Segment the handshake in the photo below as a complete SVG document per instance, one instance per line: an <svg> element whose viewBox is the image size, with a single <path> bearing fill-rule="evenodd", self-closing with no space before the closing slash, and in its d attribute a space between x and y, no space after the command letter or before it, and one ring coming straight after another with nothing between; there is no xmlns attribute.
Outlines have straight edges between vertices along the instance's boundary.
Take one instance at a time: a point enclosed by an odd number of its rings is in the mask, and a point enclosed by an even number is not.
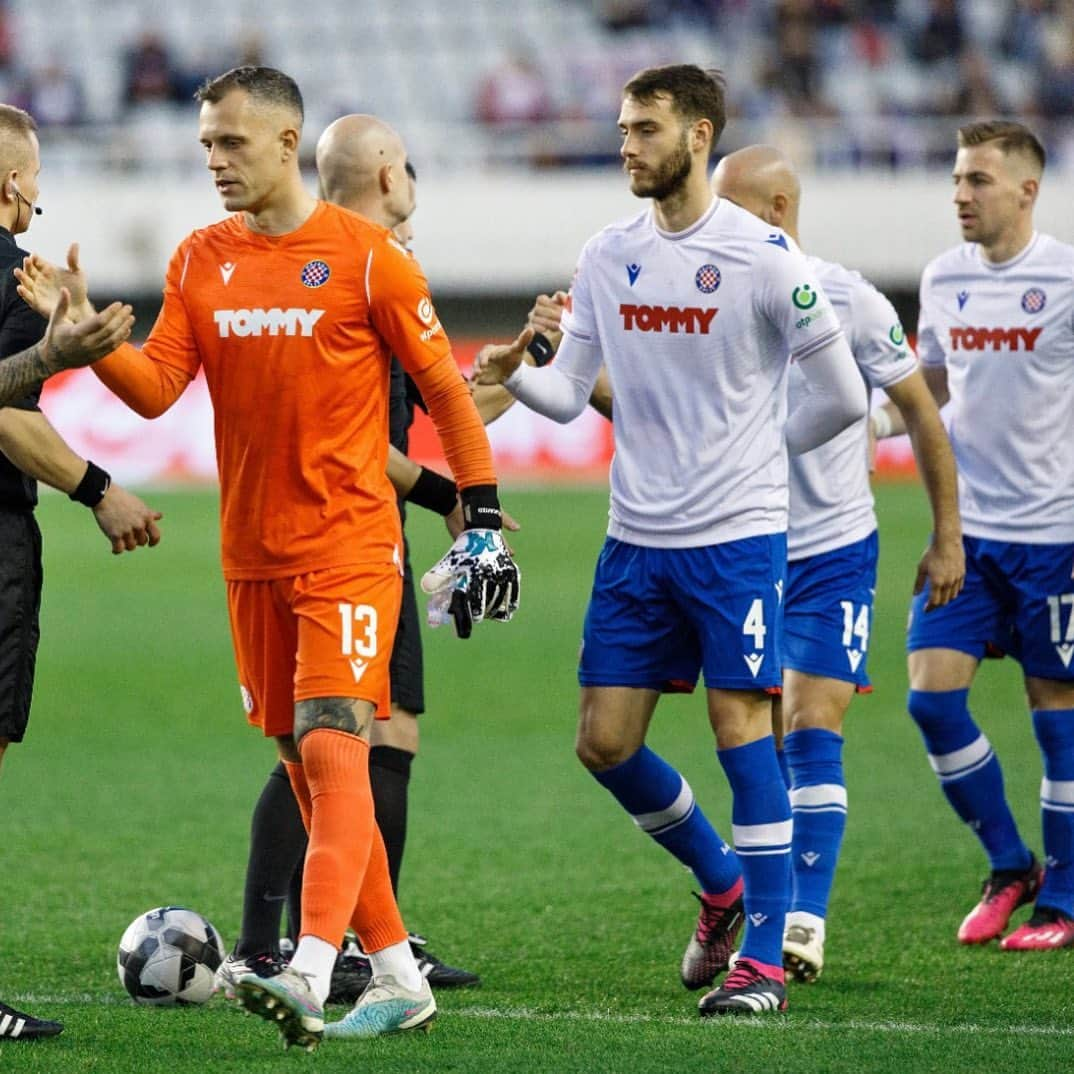
<svg viewBox="0 0 1074 1074"><path fill-rule="evenodd" d="M488 619L507 622L518 608L520 588L520 573L499 530L475 528L461 532L447 553L425 573L421 581L422 590L430 596L427 612L427 622L434 627L453 621L459 638L468 638L475 623Z"/></svg>

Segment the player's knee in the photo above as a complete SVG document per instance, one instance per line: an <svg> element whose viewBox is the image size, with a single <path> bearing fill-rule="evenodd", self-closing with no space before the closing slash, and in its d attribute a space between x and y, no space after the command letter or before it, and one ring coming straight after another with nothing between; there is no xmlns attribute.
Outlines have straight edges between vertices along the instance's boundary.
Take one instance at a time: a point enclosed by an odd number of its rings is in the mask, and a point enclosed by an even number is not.
<svg viewBox="0 0 1074 1074"><path fill-rule="evenodd" d="M915 722L924 732L949 723L962 720L967 714L967 690L932 691L910 689L908 696L907 709Z"/></svg>
<svg viewBox="0 0 1074 1074"><path fill-rule="evenodd" d="M625 761L636 751L637 747L623 742L615 736L601 735L580 731L576 741L575 752L579 760L586 769L592 772L605 771Z"/></svg>
<svg viewBox="0 0 1074 1074"><path fill-rule="evenodd" d="M351 734L368 741L375 710L370 702L354 698L340 697L325 697L300 700L295 703L293 738L300 745L304 737L314 730L325 729Z"/></svg>

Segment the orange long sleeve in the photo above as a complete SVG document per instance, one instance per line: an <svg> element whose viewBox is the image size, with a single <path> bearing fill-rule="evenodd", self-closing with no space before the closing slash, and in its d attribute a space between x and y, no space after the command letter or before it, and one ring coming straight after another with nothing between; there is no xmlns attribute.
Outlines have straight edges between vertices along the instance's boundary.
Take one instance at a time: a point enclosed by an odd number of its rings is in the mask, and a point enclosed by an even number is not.
<svg viewBox="0 0 1074 1074"><path fill-rule="evenodd" d="M460 489L478 485L496 484L496 476L487 434L464 381L451 357L410 373L420 390L440 439L457 485Z"/></svg>

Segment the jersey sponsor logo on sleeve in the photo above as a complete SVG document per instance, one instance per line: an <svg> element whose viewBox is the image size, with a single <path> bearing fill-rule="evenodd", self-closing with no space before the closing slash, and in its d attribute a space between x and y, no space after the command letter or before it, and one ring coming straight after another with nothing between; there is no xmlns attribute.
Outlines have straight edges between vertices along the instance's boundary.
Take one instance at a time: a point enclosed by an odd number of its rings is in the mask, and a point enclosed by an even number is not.
<svg viewBox="0 0 1074 1074"><path fill-rule="evenodd" d="M1047 298L1046 293L1040 288L1034 287L1026 290L1021 298L1021 306L1024 312L1031 314L1039 313L1044 309Z"/></svg>
<svg viewBox="0 0 1074 1074"><path fill-rule="evenodd" d="M688 307L684 308L628 304L620 304L619 311L623 318L623 326L626 331L661 332L696 334L708 334L712 321L718 313L718 308Z"/></svg>
<svg viewBox="0 0 1074 1074"><path fill-rule="evenodd" d="M417 314L420 320L430 327L421 332L419 337L422 342L427 342L441 330L441 325L431 301L428 297L423 297L417 307Z"/></svg>
<svg viewBox="0 0 1074 1074"><path fill-rule="evenodd" d="M889 328L888 338L895 347L901 347L905 344L906 338L904 330L901 323L897 322Z"/></svg>
<svg viewBox="0 0 1074 1074"><path fill-rule="evenodd" d="M795 287L792 293L792 301L795 307L802 310L809 310L817 303L817 294L808 283L799 287Z"/></svg>
<svg viewBox="0 0 1074 1074"><path fill-rule="evenodd" d="M949 332L952 351L982 351L988 349L995 351L1004 350L1033 352L1035 345L1043 327L1030 328L1020 327L1005 328L965 327L952 327Z"/></svg>
<svg viewBox="0 0 1074 1074"><path fill-rule="evenodd" d="M326 311L322 309L309 310L298 308L281 309L276 307L271 309L242 309L214 310L213 315L220 338L239 337L260 337L266 333L271 336L281 335L311 337L316 324Z"/></svg>
<svg viewBox="0 0 1074 1074"><path fill-rule="evenodd" d="M695 285L702 294L710 294L716 291L720 285L722 277L719 269L714 264L706 264L700 267L695 275Z"/></svg>
<svg viewBox="0 0 1074 1074"><path fill-rule="evenodd" d="M630 287L633 287L637 280L643 267L635 262L626 266L627 273Z"/></svg>
<svg viewBox="0 0 1074 1074"><path fill-rule="evenodd" d="M964 308L970 296L968 290L963 290L958 292L956 297L958 303L958 307L960 311Z"/></svg>
<svg viewBox="0 0 1074 1074"><path fill-rule="evenodd" d="M226 262L219 265L219 269L224 285L228 285L237 265L231 262Z"/></svg>
<svg viewBox="0 0 1074 1074"><path fill-rule="evenodd" d="M316 288L324 285L328 280L331 274L331 269L325 261L317 259L308 262L301 270L300 279L303 285L309 288Z"/></svg>

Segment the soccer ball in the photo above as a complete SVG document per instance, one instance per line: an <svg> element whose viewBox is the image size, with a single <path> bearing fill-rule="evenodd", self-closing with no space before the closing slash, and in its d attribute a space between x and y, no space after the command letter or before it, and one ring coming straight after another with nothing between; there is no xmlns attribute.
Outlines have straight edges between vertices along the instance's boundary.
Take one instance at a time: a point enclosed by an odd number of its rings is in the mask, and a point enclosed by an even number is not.
<svg viewBox="0 0 1074 1074"><path fill-rule="evenodd" d="M169 906L152 910L138 917L128 926L119 943L117 965L119 979L136 1003L152 1005L204 1004L211 996L215 971L224 958L224 947L218 932L204 917L192 910L181 907Z"/></svg>

